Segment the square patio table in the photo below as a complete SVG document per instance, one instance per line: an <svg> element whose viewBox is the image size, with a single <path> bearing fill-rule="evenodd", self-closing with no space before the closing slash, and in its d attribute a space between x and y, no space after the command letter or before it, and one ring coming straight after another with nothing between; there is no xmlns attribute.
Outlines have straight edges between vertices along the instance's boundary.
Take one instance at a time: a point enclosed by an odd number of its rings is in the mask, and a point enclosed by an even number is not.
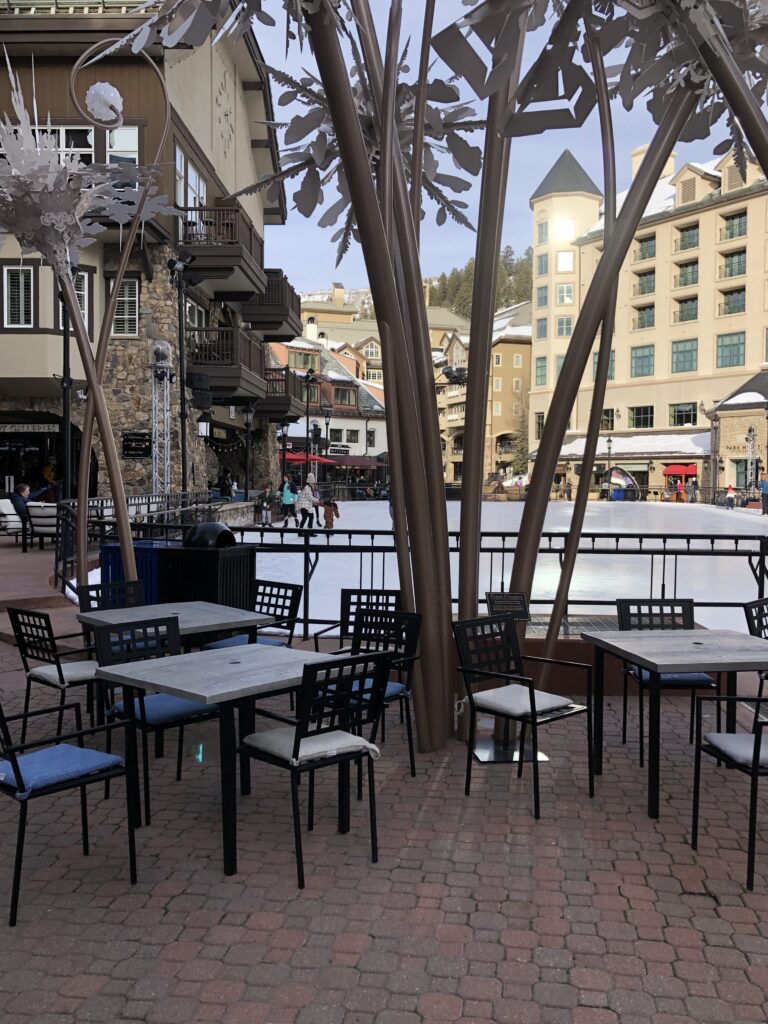
<svg viewBox="0 0 768 1024"><path fill-rule="evenodd" d="M659 818L660 710L660 676L665 673L705 672L726 674L728 696L737 696L737 672L742 671L768 671L768 641L736 630L651 630L608 632L583 632L580 637L595 647L594 712L594 774L602 774L604 672L605 653L646 669L650 673L649 688L648 810L649 818ZM726 727L729 732L735 731L736 708L731 701L726 709Z"/></svg>
<svg viewBox="0 0 768 1024"><path fill-rule="evenodd" d="M272 625L274 617L256 612L209 602L193 601L151 604L78 613L77 617L80 622L89 627L118 626L148 619L155 619L173 616L178 618L180 636L188 640L194 636L240 629L248 633L250 640L258 627Z"/></svg>
<svg viewBox="0 0 768 1024"><path fill-rule="evenodd" d="M237 742L234 712L238 707L241 738L254 730L253 699L280 694L296 689L301 682L305 664L328 661L328 654L296 649L253 644L241 647L200 652L106 667L97 669L97 679L123 688L125 706L132 717L134 709L135 689L156 691L219 707L219 735L221 779L222 846L225 875L233 875L237 870L236 820ZM136 729L128 729L126 739L126 759L136 764ZM247 757L241 768L241 790L245 794L251 791ZM136 822L140 818L135 800L131 811ZM340 814L340 830L344 823Z"/></svg>

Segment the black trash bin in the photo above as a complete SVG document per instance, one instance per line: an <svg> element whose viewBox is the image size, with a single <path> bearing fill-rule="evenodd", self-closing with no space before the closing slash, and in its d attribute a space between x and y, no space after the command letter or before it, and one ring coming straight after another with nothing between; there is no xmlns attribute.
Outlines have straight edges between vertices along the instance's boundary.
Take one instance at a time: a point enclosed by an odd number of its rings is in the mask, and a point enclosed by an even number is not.
<svg viewBox="0 0 768 1024"><path fill-rule="evenodd" d="M230 547L185 547L164 550L160 554L160 584L161 602L183 601L205 601L253 611L256 552L256 545L238 544ZM210 526L223 524L200 524Z"/></svg>

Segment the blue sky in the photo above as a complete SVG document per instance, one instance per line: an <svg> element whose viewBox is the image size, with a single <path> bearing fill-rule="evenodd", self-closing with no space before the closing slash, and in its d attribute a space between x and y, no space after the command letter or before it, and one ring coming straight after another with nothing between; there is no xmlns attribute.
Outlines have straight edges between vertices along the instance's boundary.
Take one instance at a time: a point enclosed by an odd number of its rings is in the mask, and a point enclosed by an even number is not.
<svg viewBox="0 0 768 1024"><path fill-rule="evenodd" d="M597 184L602 188L602 171L597 114L595 110L582 128L513 140L502 242L521 254L531 242L532 231L529 198L564 148L569 148ZM316 227L321 211L308 221L293 207L292 194L298 186L289 181L287 188L289 214L285 227L266 227L266 265L283 267L296 289L303 291L327 288L333 280L342 281L349 289L368 286L362 252L355 243L339 267L335 269L335 245L330 241L333 230ZM441 227L435 226L435 208L427 202L427 214L421 229L421 260L425 278L461 265L474 255L475 234L449 221ZM629 186L632 149L650 140L655 126L643 106L627 112L616 102L614 116L619 190ZM301 74L301 66L312 67L311 52L293 47L286 59L282 29L268 30L258 27L258 38L267 61L293 74ZM411 69L414 78L421 36L422 0L405 0L401 40L411 37ZM706 161L712 158L712 149L726 134L724 123L716 127L712 139L677 147L677 167L690 160ZM461 0L438 0L435 28L441 29L463 13ZM530 36L526 46L526 64L530 64L547 36L541 31ZM371 0L375 16L379 19L383 37L390 4L384 0ZM468 214L474 223L479 187L461 196L470 203ZM467 136L475 145L482 145L482 135ZM336 192L327 189L326 202L335 200ZM483 104L475 103L479 117L484 114ZM286 108L279 108L277 116L284 116ZM281 90L273 88L275 101Z"/></svg>

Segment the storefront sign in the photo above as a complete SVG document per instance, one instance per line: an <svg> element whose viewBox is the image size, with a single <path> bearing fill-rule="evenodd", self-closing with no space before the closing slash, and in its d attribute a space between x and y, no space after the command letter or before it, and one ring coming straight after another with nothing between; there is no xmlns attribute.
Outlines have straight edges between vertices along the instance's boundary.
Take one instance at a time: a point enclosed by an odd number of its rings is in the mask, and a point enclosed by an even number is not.
<svg viewBox="0 0 768 1024"><path fill-rule="evenodd" d="M214 427L213 430L213 437L220 440L227 440L228 436L228 430L224 428Z"/></svg>
<svg viewBox="0 0 768 1024"><path fill-rule="evenodd" d="M0 423L0 433L58 433L60 429L59 424L51 423L38 423L34 424L14 423Z"/></svg>
<svg viewBox="0 0 768 1024"><path fill-rule="evenodd" d="M122 435L122 457L128 459L139 459L150 458L152 455L152 432L124 432Z"/></svg>
<svg viewBox="0 0 768 1024"><path fill-rule="evenodd" d="M350 447L348 446L330 445L327 453L329 456L340 455L350 455Z"/></svg>
<svg viewBox="0 0 768 1024"><path fill-rule="evenodd" d="M529 621L530 617L527 600L525 594L514 592L487 592L486 597L489 614L494 615L509 615L516 621Z"/></svg>

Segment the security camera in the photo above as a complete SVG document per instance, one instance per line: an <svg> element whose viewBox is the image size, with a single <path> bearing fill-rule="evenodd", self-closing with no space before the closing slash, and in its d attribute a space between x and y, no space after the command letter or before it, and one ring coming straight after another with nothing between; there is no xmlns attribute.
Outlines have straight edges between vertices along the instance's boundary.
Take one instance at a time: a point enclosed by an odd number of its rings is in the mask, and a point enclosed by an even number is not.
<svg viewBox="0 0 768 1024"><path fill-rule="evenodd" d="M182 256L171 257L167 262L167 267L172 274L181 274L195 259L195 255L190 255Z"/></svg>

